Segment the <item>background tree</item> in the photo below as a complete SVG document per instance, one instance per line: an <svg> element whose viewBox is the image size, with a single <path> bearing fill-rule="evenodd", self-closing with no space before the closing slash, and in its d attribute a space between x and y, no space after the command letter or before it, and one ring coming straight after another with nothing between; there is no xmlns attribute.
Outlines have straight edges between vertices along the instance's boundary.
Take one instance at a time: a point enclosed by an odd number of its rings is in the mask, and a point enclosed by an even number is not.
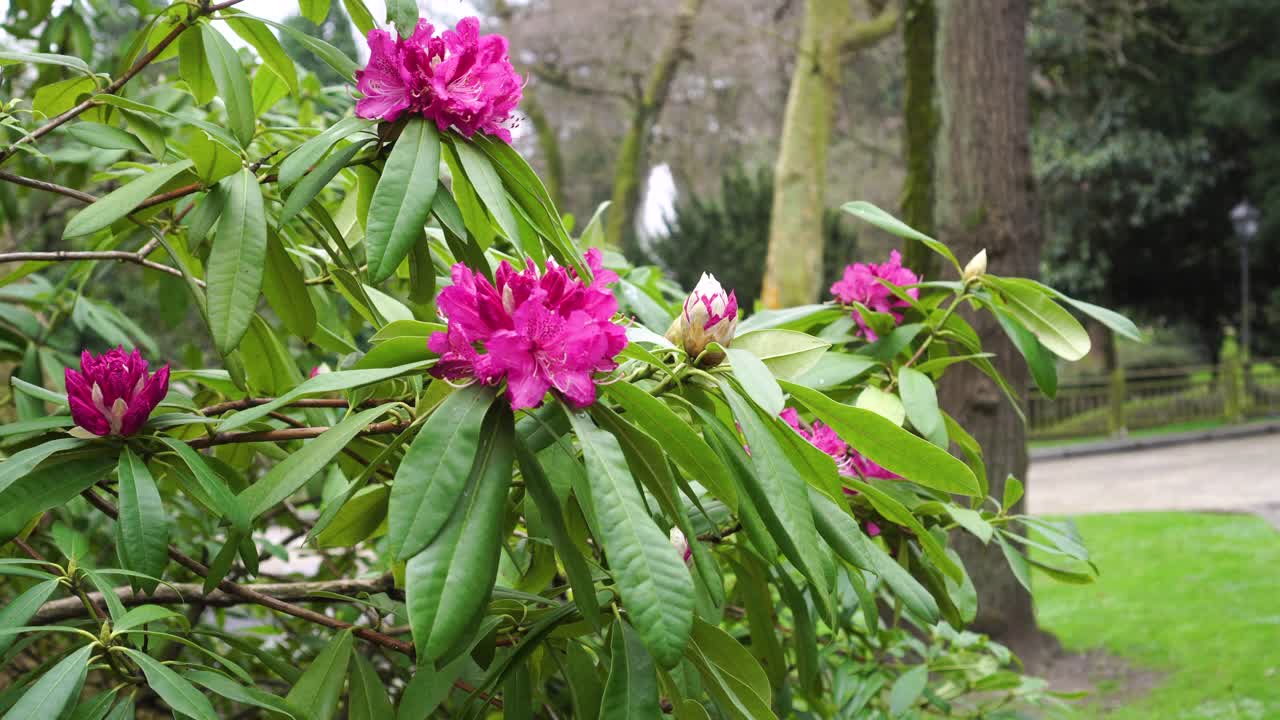
<svg viewBox="0 0 1280 720"><path fill-rule="evenodd" d="M939 122L936 92L937 11L934 0L906 0L902 26L905 73L903 111L903 150L906 172L900 203L902 219L911 226L927 234L934 233L934 156ZM932 278L938 265L937 256L921 243L908 239L904 253L904 263L924 278Z"/></svg>
<svg viewBox="0 0 1280 720"><path fill-rule="evenodd" d="M942 121L939 138L936 217L938 236L952 247L963 262L985 247L992 272L1034 276L1038 270L1041 239L1040 220L1035 204L1029 147L1028 63L1026 56L1027 0L993 0L981 4L960 0L939 1L938 83ZM970 428L985 451L987 474L994 495L1000 496L1008 475L1026 482L1028 463L1025 425L992 380L971 365L950 374L941 387L940 404L962 424ZM1019 584L997 546L960 541L957 546L978 587L978 613L973 626L1025 651L1039 640L1029 592ZM1030 376L995 318L967 314L985 347L997 348L994 364L1020 395Z"/></svg>

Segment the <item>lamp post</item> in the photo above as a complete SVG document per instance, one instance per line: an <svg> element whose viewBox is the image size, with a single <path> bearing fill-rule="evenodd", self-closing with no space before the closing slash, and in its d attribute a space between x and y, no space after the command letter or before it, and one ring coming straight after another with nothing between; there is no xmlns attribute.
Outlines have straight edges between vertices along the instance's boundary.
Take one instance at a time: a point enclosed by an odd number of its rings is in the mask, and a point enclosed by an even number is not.
<svg viewBox="0 0 1280 720"><path fill-rule="evenodd" d="M1242 359L1247 363L1250 350L1249 266L1249 245L1258 230L1260 211L1246 200L1242 200L1230 212L1230 218L1240 243L1241 323L1241 347Z"/></svg>

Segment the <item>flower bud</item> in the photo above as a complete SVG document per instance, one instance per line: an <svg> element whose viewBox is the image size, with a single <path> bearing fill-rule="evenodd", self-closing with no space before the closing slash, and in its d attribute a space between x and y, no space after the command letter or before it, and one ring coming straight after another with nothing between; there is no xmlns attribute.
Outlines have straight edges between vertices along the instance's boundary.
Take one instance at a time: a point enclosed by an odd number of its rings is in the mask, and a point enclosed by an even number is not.
<svg viewBox="0 0 1280 720"><path fill-rule="evenodd" d="M700 356L708 345L714 342L726 348L732 341L738 320L736 295L732 292L726 293L718 281L711 275L704 273L696 287L685 300L682 311L667 331L667 339L680 346L692 357ZM723 353L715 352L702 357L702 365L709 367L719 364L724 358Z"/></svg>
<svg viewBox="0 0 1280 720"><path fill-rule="evenodd" d="M968 284L973 282L985 274L987 269L987 255L984 248L974 256L965 267L963 271L962 278L964 283Z"/></svg>
<svg viewBox="0 0 1280 720"><path fill-rule="evenodd" d="M669 538L672 545L680 554L685 563L689 564L692 554L690 545L686 537L678 527L673 527L670 531Z"/></svg>
<svg viewBox="0 0 1280 720"><path fill-rule="evenodd" d="M96 357L85 350L82 354L80 372L67 368L64 375L72 418L79 427L91 434L99 436L127 436L137 432L168 391L169 366L165 365L153 374L148 375L148 364L136 349L128 355L119 347Z"/></svg>

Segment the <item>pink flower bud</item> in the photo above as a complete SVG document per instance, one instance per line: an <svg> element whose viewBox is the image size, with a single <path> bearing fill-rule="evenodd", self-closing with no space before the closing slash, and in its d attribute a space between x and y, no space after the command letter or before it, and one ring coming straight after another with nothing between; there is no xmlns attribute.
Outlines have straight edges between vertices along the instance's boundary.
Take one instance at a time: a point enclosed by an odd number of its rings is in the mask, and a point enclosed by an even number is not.
<svg viewBox="0 0 1280 720"><path fill-rule="evenodd" d="M881 534L881 529L878 524L873 521L868 520L865 524L867 534L871 537L875 537Z"/></svg>
<svg viewBox="0 0 1280 720"><path fill-rule="evenodd" d="M704 273L696 287L685 300L682 311L667 331L667 338L685 350L692 357L700 356L710 343L714 342L727 348L733 339L738 320L736 295L732 291L726 294L720 283L712 275ZM709 367L719 364L724 358L723 353L712 353L702 358L702 365Z"/></svg>
<svg viewBox="0 0 1280 720"><path fill-rule="evenodd" d="M153 374L148 375L148 364L135 349L128 355L119 347L96 357L87 351L82 352L80 372L67 368L64 375L72 417L79 427L97 436L127 436L136 433L167 393L169 378L169 368L167 364Z"/></svg>

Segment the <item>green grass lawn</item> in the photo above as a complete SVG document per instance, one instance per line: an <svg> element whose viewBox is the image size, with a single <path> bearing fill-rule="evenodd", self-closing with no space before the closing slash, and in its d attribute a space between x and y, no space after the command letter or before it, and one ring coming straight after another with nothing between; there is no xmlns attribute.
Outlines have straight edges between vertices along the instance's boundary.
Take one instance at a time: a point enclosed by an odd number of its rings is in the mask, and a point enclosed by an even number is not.
<svg viewBox="0 0 1280 720"><path fill-rule="evenodd" d="M1280 531L1253 515L1169 513L1136 513L1077 517L1076 521L1102 575L1092 586L1069 586L1038 577L1034 593L1040 623L1074 652L1100 647L1141 667L1168 673L1150 692L1105 716L1109 720L1262 720L1280 717ZM1093 717L1100 712L1085 706L1082 717ZM1117 692L1103 681L1100 692Z"/></svg>

